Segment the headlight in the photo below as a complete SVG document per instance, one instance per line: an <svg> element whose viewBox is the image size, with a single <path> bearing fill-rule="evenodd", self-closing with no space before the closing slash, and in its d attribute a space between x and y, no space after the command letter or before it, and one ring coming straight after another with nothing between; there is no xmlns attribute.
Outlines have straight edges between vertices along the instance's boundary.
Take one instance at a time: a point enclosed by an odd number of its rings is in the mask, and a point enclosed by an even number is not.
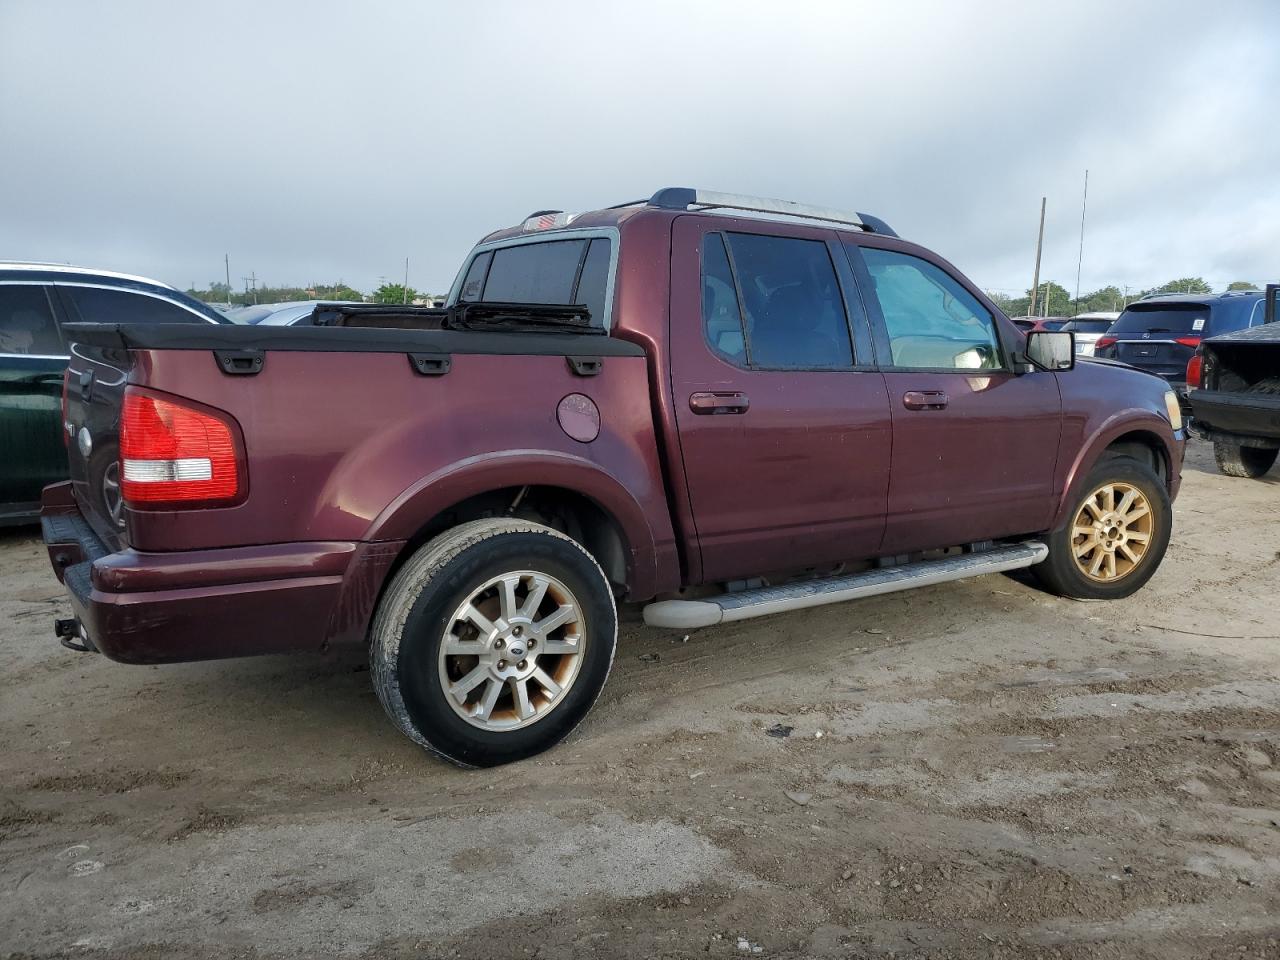
<svg viewBox="0 0 1280 960"><path fill-rule="evenodd" d="M1173 431L1181 430L1183 426L1182 414L1180 404L1177 396L1174 391L1170 390L1165 392L1164 397L1167 412Z"/></svg>

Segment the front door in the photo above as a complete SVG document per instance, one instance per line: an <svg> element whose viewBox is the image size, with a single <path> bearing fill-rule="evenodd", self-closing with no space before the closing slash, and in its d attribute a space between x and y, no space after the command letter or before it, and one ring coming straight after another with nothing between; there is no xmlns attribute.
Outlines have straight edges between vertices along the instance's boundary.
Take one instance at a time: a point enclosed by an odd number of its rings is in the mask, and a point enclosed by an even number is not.
<svg viewBox="0 0 1280 960"><path fill-rule="evenodd" d="M46 286L35 284L0 283L0 452L0 518L36 509L43 486L67 478L67 457L62 437L61 394L67 359Z"/></svg>
<svg viewBox="0 0 1280 960"><path fill-rule="evenodd" d="M870 338L848 265L831 231L733 219L689 216L677 218L673 228L671 307L671 380L687 487L704 581L722 581L876 555L883 534L890 455L890 420L884 380L870 362Z"/></svg>
<svg viewBox="0 0 1280 960"><path fill-rule="evenodd" d="M994 317L971 291L938 262L863 243L847 245L864 291L889 396L894 437L884 554L898 554L1043 531L1050 522L1054 505L1053 480L1061 426L1061 401L1055 373L1012 373Z"/></svg>

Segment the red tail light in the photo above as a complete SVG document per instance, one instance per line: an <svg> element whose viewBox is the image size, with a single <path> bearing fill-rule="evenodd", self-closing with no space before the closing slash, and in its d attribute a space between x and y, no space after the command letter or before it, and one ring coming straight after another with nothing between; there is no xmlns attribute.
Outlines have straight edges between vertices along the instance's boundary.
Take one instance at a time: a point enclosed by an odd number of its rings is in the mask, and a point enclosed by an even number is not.
<svg viewBox="0 0 1280 960"><path fill-rule="evenodd" d="M149 504L171 503L184 504L225 502L236 500L242 489L241 467L237 455L237 445L231 422L221 416L129 387L125 393L120 432L121 473L121 494L126 503Z"/></svg>
<svg viewBox="0 0 1280 960"><path fill-rule="evenodd" d="M1175 342L1181 345L1193 348L1198 347L1201 341L1201 337L1198 335L1189 335L1187 336L1177 337Z"/></svg>
<svg viewBox="0 0 1280 960"><path fill-rule="evenodd" d="M1188 363L1186 373L1186 383L1189 388L1200 388L1202 385L1202 373L1203 359L1201 354L1197 352Z"/></svg>
<svg viewBox="0 0 1280 960"><path fill-rule="evenodd" d="M1107 336L1101 336L1095 344L1095 350L1109 347L1115 345L1118 341L1117 337Z"/></svg>

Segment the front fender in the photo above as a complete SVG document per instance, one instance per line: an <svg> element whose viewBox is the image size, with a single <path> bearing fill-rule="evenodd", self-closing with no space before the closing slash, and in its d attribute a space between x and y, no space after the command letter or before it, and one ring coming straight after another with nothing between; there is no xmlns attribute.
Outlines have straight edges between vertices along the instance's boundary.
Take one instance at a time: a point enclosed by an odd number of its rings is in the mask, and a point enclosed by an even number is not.
<svg viewBox="0 0 1280 960"><path fill-rule="evenodd" d="M640 503L623 484L593 461L560 451L535 449L491 452L460 460L417 481L391 502L373 521L363 540L409 540L434 517L469 498L492 491L519 485L556 487L586 496L616 520L625 541L628 593L634 597L649 597L660 589L673 589L661 583L661 569L675 569L674 538L668 527L657 531Z"/></svg>
<svg viewBox="0 0 1280 960"><path fill-rule="evenodd" d="M1067 521L1067 514L1085 479L1110 445L1127 434L1140 433L1155 437L1161 446L1167 469L1166 479L1171 500L1176 496L1179 487L1185 440L1185 429L1175 432L1167 419L1147 409L1139 408L1126 408L1112 413L1093 427L1082 442L1078 444L1076 453L1058 484L1058 502L1054 513L1053 530Z"/></svg>

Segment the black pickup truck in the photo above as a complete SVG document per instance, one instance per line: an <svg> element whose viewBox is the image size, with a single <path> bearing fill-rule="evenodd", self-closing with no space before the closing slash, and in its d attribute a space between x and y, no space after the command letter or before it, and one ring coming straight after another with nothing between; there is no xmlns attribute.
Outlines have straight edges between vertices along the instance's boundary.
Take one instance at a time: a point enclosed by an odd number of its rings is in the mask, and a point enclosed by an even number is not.
<svg viewBox="0 0 1280 960"><path fill-rule="evenodd" d="M1193 412L1192 433L1213 442L1218 469L1230 476L1260 478L1270 470L1280 454L1280 323L1276 323L1280 284L1269 284L1266 289L1265 321L1262 325L1207 339L1189 365L1188 382L1192 388L1187 396Z"/></svg>

